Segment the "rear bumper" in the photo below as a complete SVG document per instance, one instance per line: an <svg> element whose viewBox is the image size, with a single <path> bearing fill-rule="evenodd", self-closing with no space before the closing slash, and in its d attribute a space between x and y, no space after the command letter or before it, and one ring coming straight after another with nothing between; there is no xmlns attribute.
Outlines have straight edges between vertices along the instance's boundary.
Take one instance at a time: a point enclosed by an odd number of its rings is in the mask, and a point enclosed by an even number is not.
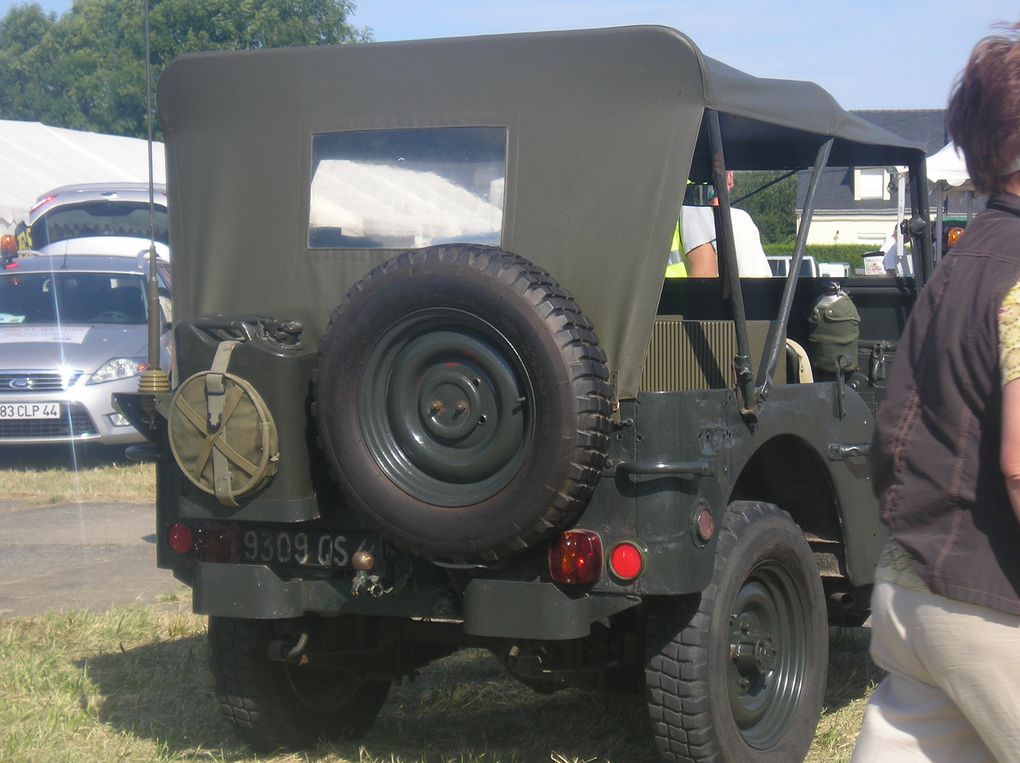
<svg viewBox="0 0 1020 763"><path fill-rule="evenodd" d="M448 589L440 586L420 586L410 587L376 598L364 593L359 596L351 595L351 577L332 577L324 579L283 578L267 566L251 564L227 564L196 562L188 582L192 587L194 611L199 614L229 617L263 619L281 619L297 617L309 611L328 615L349 614L363 614L394 617L451 618Z"/></svg>
<svg viewBox="0 0 1020 763"><path fill-rule="evenodd" d="M589 635L592 623L637 605L641 600L638 596L586 594L576 597L569 596L554 584L504 580L476 579L469 583L464 596L464 629L467 634L485 637L504 637L543 640L564 640L582 638Z"/></svg>
<svg viewBox="0 0 1020 763"><path fill-rule="evenodd" d="M583 638L589 634L592 623L639 604L640 598L635 596L586 594L571 598L553 584L501 580L477 579L470 582L464 595L462 612L451 611L451 598L447 586L411 586L376 598L363 594L357 597L351 595L350 578L332 578L323 580L283 579L265 565L218 564L198 562L190 582L193 587L193 609L198 614L240 618L279 619L298 617L308 612L462 621L465 634L481 637L556 640Z"/></svg>

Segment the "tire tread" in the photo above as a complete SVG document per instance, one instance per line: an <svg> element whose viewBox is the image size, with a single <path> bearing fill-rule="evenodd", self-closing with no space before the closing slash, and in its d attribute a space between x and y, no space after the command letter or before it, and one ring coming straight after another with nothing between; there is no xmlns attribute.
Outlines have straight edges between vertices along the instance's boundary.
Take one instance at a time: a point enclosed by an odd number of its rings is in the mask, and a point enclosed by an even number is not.
<svg viewBox="0 0 1020 763"><path fill-rule="evenodd" d="M709 661L711 614L718 596L718 579L724 572L728 558L747 528L765 519L779 517L796 527L790 515L772 504L740 501L730 504L718 531L712 582L697 596L687 597L681 605L659 601L650 610L646 628L649 646L649 658L646 665L646 700L654 737L665 761L717 763L726 759L714 729L720 719L713 719L710 706Z"/></svg>

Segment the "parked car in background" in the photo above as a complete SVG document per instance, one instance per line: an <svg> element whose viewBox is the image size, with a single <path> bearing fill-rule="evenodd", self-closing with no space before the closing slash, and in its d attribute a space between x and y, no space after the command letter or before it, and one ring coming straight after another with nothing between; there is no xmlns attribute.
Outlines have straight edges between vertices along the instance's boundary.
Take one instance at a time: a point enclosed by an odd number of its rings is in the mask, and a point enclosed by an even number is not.
<svg viewBox="0 0 1020 763"><path fill-rule="evenodd" d="M0 273L0 445L94 441L109 445L136 443L144 440L112 406L111 396L113 392L134 391L146 363L147 315L145 267L136 260L117 256L79 256L71 257L34 256L16 259ZM163 264L158 273L161 295L169 296L169 269ZM160 299L164 325L169 327L168 300ZM168 358L169 330L163 330L162 353Z"/></svg>
<svg viewBox="0 0 1020 763"><path fill-rule="evenodd" d="M842 278L849 277L852 273L850 264L845 262L821 262L817 264L819 277L828 278Z"/></svg>
<svg viewBox="0 0 1020 763"><path fill-rule="evenodd" d="M784 278L788 275L791 256L768 256L767 260L774 276ZM819 268L813 256L809 255L805 255L801 262L799 277L816 278L820 276Z"/></svg>
<svg viewBox="0 0 1020 763"><path fill-rule="evenodd" d="M19 232L21 246L45 254L135 255L148 250L150 230L149 193L148 183L94 183L65 186L53 189L40 196L30 211L26 229ZM166 192L165 185L154 185L154 238L158 256L166 261L169 257Z"/></svg>

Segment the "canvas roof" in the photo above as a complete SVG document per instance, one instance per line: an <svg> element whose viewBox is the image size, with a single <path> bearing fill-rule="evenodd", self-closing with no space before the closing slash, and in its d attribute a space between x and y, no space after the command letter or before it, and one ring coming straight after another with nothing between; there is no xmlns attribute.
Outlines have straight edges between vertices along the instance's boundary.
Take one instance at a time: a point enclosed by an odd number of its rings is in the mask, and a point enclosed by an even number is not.
<svg viewBox="0 0 1020 763"><path fill-rule="evenodd" d="M387 249L308 249L313 135L344 131L502 125L508 134L501 246L548 269L577 299L594 324L622 398L635 393L663 279L669 246L688 178L708 179L710 164L703 118L706 107L719 110L727 165L734 169L810 168L821 143L833 137L832 164L923 164L923 148L841 109L827 92L811 83L756 78L706 57L681 32L662 27L622 28L305 48L191 54L169 64L159 82L160 121L167 139L171 245L174 251L175 315L185 320L208 312L266 313L303 322L310 342L323 333L332 309L361 277L398 253ZM251 275L247 288L236 288L240 271Z"/></svg>

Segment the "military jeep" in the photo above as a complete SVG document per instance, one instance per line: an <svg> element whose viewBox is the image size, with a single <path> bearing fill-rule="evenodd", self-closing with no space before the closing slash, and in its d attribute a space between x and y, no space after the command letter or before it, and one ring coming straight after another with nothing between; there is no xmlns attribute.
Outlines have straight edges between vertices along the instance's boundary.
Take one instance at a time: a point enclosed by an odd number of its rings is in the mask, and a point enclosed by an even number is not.
<svg viewBox="0 0 1020 763"><path fill-rule="evenodd" d="M667 760L801 760L812 740L824 693L829 624L860 624L867 616L868 585L884 538L865 460L887 364L931 258L923 150L840 109L824 91L810 83L755 79L702 55L691 41L671 28L630 28L185 56L168 66L159 83L159 114L166 140L175 319L173 390L120 399L158 452L158 564L192 587L194 611L208 615L212 668L225 717L256 748L298 747L357 734L372 722L394 681L461 647L490 649L514 677L542 692L569 686L629 688L644 696L657 745ZM798 278L819 178L834 167L908 166L916 278ZM725 177L729 169L812 173L788 279L739 277ZM719 278L663 279L673 234L688 184L714 186Z"/></svg>

